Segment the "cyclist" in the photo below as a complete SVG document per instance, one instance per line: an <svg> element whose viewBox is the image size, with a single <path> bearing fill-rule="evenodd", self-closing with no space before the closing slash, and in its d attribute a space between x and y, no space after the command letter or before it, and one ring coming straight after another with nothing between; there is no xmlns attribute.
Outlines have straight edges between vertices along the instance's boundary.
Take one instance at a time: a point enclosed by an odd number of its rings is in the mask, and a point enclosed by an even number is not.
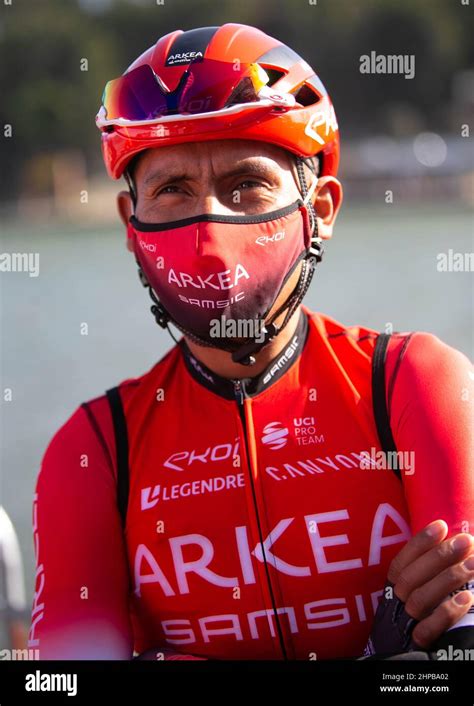
<svg viewBox="0 0 474 706"><path fill-rule="evenodd" d="M472 410L472 371L467 357L425 332L385 335L361 326L349 327L301 305L326 241L331 237L343 190L337 178L339 141L336 117L329 95L311 67L286 45L253 27L231 24L168 33L132 63L123 76L108 83L97 119L107 171L114 178L125 176L129 189L118 194L119 211L158 325L178 327L184 337L149 371L80 406L52 440L42 462L35 501L38 574L29 644L44 658L158 658L265 659L358 658L364 654L433 653L442 638L471 640L474 569L472 455L469 433Z"/></svg>

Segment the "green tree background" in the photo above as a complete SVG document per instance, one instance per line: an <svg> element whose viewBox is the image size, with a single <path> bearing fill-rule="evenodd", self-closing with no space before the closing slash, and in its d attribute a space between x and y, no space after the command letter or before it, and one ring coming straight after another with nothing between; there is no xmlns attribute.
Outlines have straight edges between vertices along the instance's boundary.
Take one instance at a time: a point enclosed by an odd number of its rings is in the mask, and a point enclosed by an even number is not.
<svg viewBox="0 0 474 706"><path fill-rule="evenodd" d="M89 174L101 171L100 142L94 119L106 81L121 74L134 58L170 30L234 22L253 24L289 44L316 69L334 99L343 139L374 134L397 134L410 127L410 115L420 129L446 131L453 128L453 108L457 124L470 121L473 101L452 108L453 77L474 64L473 9L461 0L358 0L294 0L164 0L162 6L154 0L11 0L11 5L2 5L0 23L0 126L12 125L12 138L3 137L1 144L2 159L0 200L9 201L21 193L48 194L52 188L49 164L54 155L72 149L82 151ZM373 50L386 54L416 54L416 82L400 76L362 76L359 71L359 57ZM87 59L88 71L81 70L82 59Z"/></svg>

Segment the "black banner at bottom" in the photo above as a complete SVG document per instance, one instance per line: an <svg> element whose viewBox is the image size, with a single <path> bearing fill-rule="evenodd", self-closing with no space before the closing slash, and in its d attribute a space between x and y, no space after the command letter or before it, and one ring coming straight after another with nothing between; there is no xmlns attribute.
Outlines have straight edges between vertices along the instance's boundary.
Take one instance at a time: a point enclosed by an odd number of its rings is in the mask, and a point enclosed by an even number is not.
<svg viewBox="0 0 474 706"><path fill-rule="evenodd" d="M0 661L0 706L34 703L38 701L45 703L89 704L101 700L118 699L122 705L129 698L132 704L172 702L189 694L201 702L240 698L251 699L259 686L268 698L276 687L281 698L289 687L293 696L292 701L314 699L317 704L327 703L330 698L336 704L367 698L368 703L383 703L385 698L392 702L414 696L431 704L434 698L440 703L474 704L474 661L419 662L415 661L269 661L157 661L153 662L59 661L20 661Z"/></svg>

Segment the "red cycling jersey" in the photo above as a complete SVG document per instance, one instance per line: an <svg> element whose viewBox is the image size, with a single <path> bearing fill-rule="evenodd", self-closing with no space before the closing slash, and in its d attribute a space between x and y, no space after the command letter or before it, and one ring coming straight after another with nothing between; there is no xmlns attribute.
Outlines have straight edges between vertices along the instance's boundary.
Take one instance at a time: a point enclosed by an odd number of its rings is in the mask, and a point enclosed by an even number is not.
<svg viewBox="0 0 474 706"><path fill-rule="evenodd" d="M133 654L160 646L215 659L323 659L361 656L391 561L412 534L439 517L447 521L450 535L473 527L474 517L472 470L472 369L467 358L429 333L393 334L386 355L386 395L392 433L399 453L401 478L384 466L372 408L371 365L377 332L361 327L348 327L304 307L297 330L287 347L259 377L240 382L220 378L194 358L183 340L142 377L122 382L119 388L127 425L130 486L125 532L117 506L116 448L109 405L105 395L81 405L50 442L38 477L34 506L34 527L37 573L29 646L39 649L41 659L130 659Z"/></svg>

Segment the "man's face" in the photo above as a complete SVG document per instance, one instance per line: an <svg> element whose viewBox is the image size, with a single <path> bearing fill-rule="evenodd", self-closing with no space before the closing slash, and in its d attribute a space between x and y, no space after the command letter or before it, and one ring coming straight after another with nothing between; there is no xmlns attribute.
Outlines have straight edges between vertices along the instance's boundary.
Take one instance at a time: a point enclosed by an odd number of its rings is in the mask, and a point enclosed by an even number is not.
<svg viewBox="0 0 474 706"><path fill-rule="evenodd" d="M161 223L206 214L242 216L269 212L289 205L301 197L298 186L295 160L290 153L276 146L259 141L241 140L221 140L193 143L150 149L142 153L134 172L134 180L137 191L136 217L144 223ZM318 225L318 235L324 239L330 239L338 210L342 201L342 188L340 182L332 176L320 177L312 200L316 210ZM297 284L301 270L301 263L288 279L268 317L284 303ZM122 191L118 196L118 209L125 227L133 211L133 205L128 191ZM314 179L312 172L304 166L308 188ZM133 252L132 242L128 237L126 246Z"/></svg>
<svg viewBox="0 0 474 706"><path fill-rule="evenodd" d="M138 162L134 174L138 195L136 217L143 222L166 222L207 213L226 215L253 215L278 209L295 201L300 196L296 182L294 160L289 153L278 147L261 142L238 140L224 140L177 145L146 151Z"/></svg>

